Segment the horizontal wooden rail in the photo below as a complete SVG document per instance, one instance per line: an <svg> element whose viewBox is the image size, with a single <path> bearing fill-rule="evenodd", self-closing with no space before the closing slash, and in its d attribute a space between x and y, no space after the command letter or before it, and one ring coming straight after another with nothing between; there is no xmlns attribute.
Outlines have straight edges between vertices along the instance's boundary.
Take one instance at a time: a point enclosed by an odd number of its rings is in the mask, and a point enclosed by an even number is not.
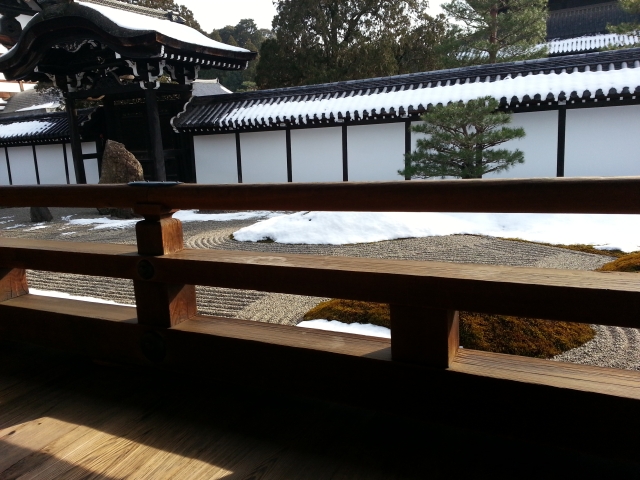
<svg viewBox="0 0 640 480"><path fill-rule="evenodd" d="M526 403L532 391L544 400L551 390L572 404L581 399L557 390L581 391L589 400L604 395L640 400L640 373L617 374L612 370L465 351L459 355L459 310L636 328L640 327L640 285L638 274L575 271L484 265L333 257L233 251L184 249L182 224L171 216L177 209L474 212L640 214L640 177L602 178L261 185L68 186L0 187L0 206L130 207L145 218L136 224L136 246L0 238L0 337L69 349L112 360L203 372L214 370L224 376L291 386L305 385L323 396L330 390L340 397L345 391L354 398L385 377L387 388L373 396L403 406L414 399L418 408L437 391L440 407L477 389L495 392L495 399L510 399L519 390L519 403ZM390 304L391 341L197 315L195 285L372 301ZM26 269L132 279L136 302L136 309L30 296ZM423 389L424 397L413 396L413 388ZM313 381L306 377L313 370Z"/></svg>
<svg viewBox="0 0 640 480"><path fill-rule="evenodd" d="M0 238L0 265L12 268L38 269L48 271L132 279L140 282L190 284L303 295L312 295L396 304L514 315L625 327L640 328L640 283L635 273L611 273L470 264L284 254L267 254L251 252L185 249L176 253L155 257L138 255L135 246Z"/></svg>
<svg viewBox="0 0 640 480"><path fill-rule="evenodd" d="M51 207L110 207L125 208L140 204L158 204L178 209L251 210L374 211L435 212L464 212L640 214L640 177L620 177L616 178L572 178L422 181L375 183L303 183L248 185L179 185L167 187L148 186L134 187L124 185L24 186L0 187L0 206L26 207L34 205L45 205Z"/></svg>

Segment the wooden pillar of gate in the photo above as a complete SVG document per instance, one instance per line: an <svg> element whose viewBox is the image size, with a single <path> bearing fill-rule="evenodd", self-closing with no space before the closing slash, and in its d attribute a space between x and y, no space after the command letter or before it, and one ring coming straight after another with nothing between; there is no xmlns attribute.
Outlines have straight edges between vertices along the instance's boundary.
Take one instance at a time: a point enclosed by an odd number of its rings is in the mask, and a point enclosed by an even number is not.
<svg viewBox="0 0 640 480"><path fill-rule="evenodd" d="M29 292L25 269L5 269L0 267L0 302L21 296L29 293Z"/></svg>
<svg viewBox="0 0 640 480"><path fill-rule="evenodd" d="M141 260L138 264L138 273L142 280L134 280L134 286L139 324L165 328L170 328L192 317L197 315L195 286L182 284L162 283L154 281L155 271L152 258ZM175 211L167 209L160 205L137 205L133 210L138 214L143 216L144 220L136 223L136 231L138 254L153 257L175 253L183 249L183 233L181 221L171 217Z"/></svg>
<svg viewBox="0 0 640 480"><path fill-rule="evenodd" d="M458 311L399 305L390 305L391 320L391 348L393 360L437 368L449 368L457 353L459 346L459 316Z"/></svg>

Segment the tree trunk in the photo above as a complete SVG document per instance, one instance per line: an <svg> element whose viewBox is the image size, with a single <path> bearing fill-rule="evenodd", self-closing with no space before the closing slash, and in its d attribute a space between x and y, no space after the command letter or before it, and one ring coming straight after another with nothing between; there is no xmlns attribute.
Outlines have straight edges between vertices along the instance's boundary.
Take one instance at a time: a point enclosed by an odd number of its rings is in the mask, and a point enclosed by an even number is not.
<svg viewBox="0 0 640 480"><path fill-rule="evenodd" d="M489 57L491 65L497 63L497 41L498 29L497 25L498 9L498 5L496 4L491 7L490 13L491 19L491 29L489 41L490 45Z"/></svg>

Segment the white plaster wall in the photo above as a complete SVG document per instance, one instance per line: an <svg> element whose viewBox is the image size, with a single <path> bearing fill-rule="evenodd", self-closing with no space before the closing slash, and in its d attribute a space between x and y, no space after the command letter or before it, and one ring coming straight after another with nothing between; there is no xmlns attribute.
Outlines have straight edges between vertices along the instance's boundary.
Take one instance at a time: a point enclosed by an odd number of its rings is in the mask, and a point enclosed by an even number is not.
<svg viewBox="0 0 640 480"><path fill-rule="evenodd" d="M505 148L511 150L520 149L524 154L525 160L523 164L516 165L509 170L497 173L486 174L483 178L519 178L552 177L557 176L557 155L558 111L544 111L513 114L510 127L520 127L524 128L526 135L523 139L515 140L502 144L496 148Z"/></svg>
<svg viewBox="0 0 640 480"><path fill-rule="evenodd" d="M285 131L275 131L273 132L266 132L244 133L240 135L243 183L282 183L287 182L286 137Z"/></svg>
<svg viewBox="0 0 640 480"><path fill-rule="evenodd" d="M348 175L349 181L380 181L403 180L403 176L398 175L397 171L404 168L405 134L405 122L387 124L355 126L348 127Z"/></svg>
<svg viewBox="0 0 640 480"><path fill-rule="evenodd" d="M100 173L97 159L85 159L84 161L85 173L87 184L99 184ZM95 142L83 142L81 145L83 155L91 154L95 154L97 151Z"/></svg>
<svg viewBox="0 0 640 480"><path fill-rule="evenodd" d="M41 184L67 184L65 169L63 148L61 144L55 144L53 145L44 145L36 146L36 151L40 181Z"/></svg>
<svg viewBox="0 0 640 480"><path fill-rule="evenodd" d="M342 137L342 127L331 127L329 128L319 128L295 130L291 130L292 174L292 181L297 182L338 182L343 180Z"/></svg>
<svg viewBox="0 0 640 480"><path fill-rule="evenodd" d="M0 148L0 185L10 185L9 177L5 153L4 148Z"/></svg>
<svg viewBox="0 0 640 480"><path fill-rule="evenodd" d="M235 134L224 134L220 135L195 136L193 139L194 146L197 182L201 184L225 184L238 183L237 156Z"/></svg>
<svg viewBox="0 0 640 480"><path fill-rule="evenodd" d="M69 178L70 184L76 184L75 168L74 167L72 149L70 144L66 144L67 157L67 161L69 170Z"/></svg>
<svg viewBox="0 0 640 480"><path fill-rule="evenodd" d="M603 107L567 110L567 121L565 161L565 176L621 176L640 175L640 149L638 145L638 137L640 133L640 106Z"/></svg>
<svg viewBox="0 0 640 480"><path fill-rule="evenodd" d="M85 169L85 173L87 184L98 184L99 182L100 175L98 167L98 159L85 159L84 162Z"/></svg>
<svg viewBox="0 0 640 480"><path fill-rule="evenodd" d="M37 185L37 180L32 147L30 146L25 146L23 147L12 147L8 148L13 182L14 185Z"/></svg>

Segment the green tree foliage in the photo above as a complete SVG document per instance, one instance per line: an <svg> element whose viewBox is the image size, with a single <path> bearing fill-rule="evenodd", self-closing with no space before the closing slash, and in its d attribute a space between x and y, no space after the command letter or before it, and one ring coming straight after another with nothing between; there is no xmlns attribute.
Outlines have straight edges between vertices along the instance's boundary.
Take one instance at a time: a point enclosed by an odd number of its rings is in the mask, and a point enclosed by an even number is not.
<svg viewBox="0 0 640 480"><path fill-rule="evenodd" d="M259 29L253 19L241 19L236 26L229 26L213 31L208 35L213 39L231 45L237 46L258 52L265 39L271 36L271 31L266 29ZM255 60L251 62L246 70L238 71L221 71L217 70L201 71L200 78L219 78L220 82L226 87L235 92L255 90L256 67L260 60L260 56Z"/></svg>
<svg viewBox="0 0 640 480"><path fill-rule="evenodd" d="M398 173L404 176L414 178L454 177L463 179L480 178L487 173L505 171L514 165L524 163L524 155L520 150L495 149L494 147L510 140L523 138L525 134L524 129L505 127L511 120L511 115L498 110L499 102L491 97L482 97L465 103L453 103L446 106L438 105L422 116L423 123L413 127L413 131L426 134L425 138L418 139L416 152L405 155L406 168Z"/></svg>
<svg viewBox="0 0 640 480"><path fill-rule="evenodd" d="M446 33L444 16L433 18L425 13L427 2L422 0L276 0L277 12L273 22L273 37L265 40L261 48L261 60L257 67L256 82L260 88L270 88L301 85L373 77L434 69L439 65L435 47Z"/></svg>
<svg viewBox="0 0 640 480"><path fill-rule="evenodd" d="M617 25L608 25L608 30L612 33L616 33L624 35L640 35L640 23L636 21L631 23L624 23ZM640 16L640 0L619 0L619 4L624 11L633 15ZM637 41L634 45L628 45L617 47L615 48L628 48L640 45Z"/></svg>
<svg viewBox="0 0 640 480"><path fill-rule="evenodd" d="M545 43L546 36L547 0L452 0L441 7L454 22L454 31L445 44L445 51L450 62L454 64L478 64L539 58L545 55L547 49L539 46Z"/></svg>
<svg viewBox="0 0 640 480"><path fill-rule="evenodd" d="M171 0L119 0L126 3L144 7L176 12L180 16L186 20L186 24L191 27L202 32L202 30L192 11L186 7Z"/></svg>

